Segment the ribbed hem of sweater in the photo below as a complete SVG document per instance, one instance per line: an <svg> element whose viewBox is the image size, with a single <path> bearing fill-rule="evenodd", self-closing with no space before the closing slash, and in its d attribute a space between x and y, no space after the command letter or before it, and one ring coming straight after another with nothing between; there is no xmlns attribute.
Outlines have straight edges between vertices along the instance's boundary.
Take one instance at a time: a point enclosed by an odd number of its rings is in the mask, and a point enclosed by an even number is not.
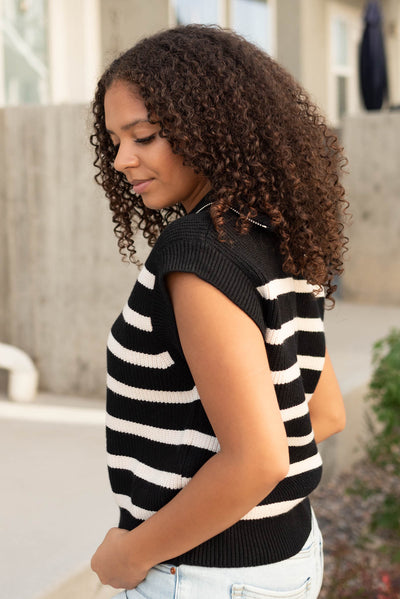
<svg viewBox="0 0 400 599"><path fill-rule="evenodd" d="M233 568L258 566L281 561L290 558L301 550L311 531L311 509L308 497L303 502L284 515L266 520L252 520L240 521L221 533L182 555L167 560L169 564L177 566L184 564L207 567ZM122 509L119 527L128 530L137 527L141 522L134 519L127 511Z"/></svg>

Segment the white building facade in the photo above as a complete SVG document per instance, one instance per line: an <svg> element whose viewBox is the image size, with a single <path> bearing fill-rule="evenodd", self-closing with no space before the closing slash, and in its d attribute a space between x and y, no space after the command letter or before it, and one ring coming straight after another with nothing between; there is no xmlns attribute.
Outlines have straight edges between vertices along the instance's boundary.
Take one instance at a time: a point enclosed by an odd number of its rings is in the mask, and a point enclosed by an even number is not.
<svg viewBox="0 0 400 599"><path fill-rule="evenodd" d="M179 23L213 23L232 28L260 46L285 66L303 85L326 114L332 125L338 126L343 116L357 113L362 110L358 78L358 49L363 29L363 16L366 0L5 0L0 0L0 105L82 103L88 102L92 97L96 80L102 69L115 55L134 44L140 37ZM381 0L389 77L389 105L400 105L400 0Z"/></svg>

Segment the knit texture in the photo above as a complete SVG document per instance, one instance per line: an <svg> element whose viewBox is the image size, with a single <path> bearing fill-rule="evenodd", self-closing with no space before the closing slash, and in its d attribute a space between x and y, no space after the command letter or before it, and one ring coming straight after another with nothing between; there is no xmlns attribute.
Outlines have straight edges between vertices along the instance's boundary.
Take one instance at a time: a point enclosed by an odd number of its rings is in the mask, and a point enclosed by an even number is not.
<svg viewBox="0 0 400 599"><path fill-rule="evenodd" d="M264 337L273 381L288 439L290 466L288 474L269 495L233 526L184 554L168 560L172 565L188 564L215 567L247 567L275 562L291 557L302 548L311 530L311 514L308 496L320 482L322 463L315 443L308 410L308 402L314 391L324 364L325 342L323 323L324 300L323 293L313 294L313 287L303 279L289 276L283 272L278 240L266 217L253 224L248 234L242 236L234 229L237 216L230 210L225 224L226 242L219 241L211 220L208 205L213 198L209 192L192 212L169 225L161 235L141 271L127 303L112 328L108 339L107 446L110 482L120 510L119 527L132 530L173 498L207 460L219 450L219 443L204 410L180 343L172 306L163 278L169 272L178 271L194 273L220 290L256 323Z"/></svg>

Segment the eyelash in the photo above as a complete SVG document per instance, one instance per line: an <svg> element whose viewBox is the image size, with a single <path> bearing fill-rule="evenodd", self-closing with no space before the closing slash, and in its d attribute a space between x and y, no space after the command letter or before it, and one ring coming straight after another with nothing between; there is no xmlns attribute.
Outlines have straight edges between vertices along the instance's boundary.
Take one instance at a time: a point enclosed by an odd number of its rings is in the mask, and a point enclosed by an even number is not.
<svg viewBox="0 0 400 599"><path fill-rule="evenodd" d="M150 143L155 138L156 134L153 134L149 136L144 138L137 139L136 138L135 143L144 144Z"/></svg>
<svg viewBox="0 0 400 599"><path fill-rule="evenodd" d="M156 134L153 134L149 136L144 138L139 138L135 140L134 139L135 143L142 144L144 145L149 143L155 139ZM120 145L121 144L115 144L114 147L115 152L118 152Z"/></svg>

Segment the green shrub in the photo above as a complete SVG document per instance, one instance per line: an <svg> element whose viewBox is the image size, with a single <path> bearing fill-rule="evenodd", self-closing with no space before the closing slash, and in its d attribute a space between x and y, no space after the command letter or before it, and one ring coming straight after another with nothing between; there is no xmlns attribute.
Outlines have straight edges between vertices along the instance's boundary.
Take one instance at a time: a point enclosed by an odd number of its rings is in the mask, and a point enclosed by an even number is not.
<svg viewBox="0 0 400 599"><path fill-rule="evenodd" d="M379 432L373 426L374 440L368 450L371 460L378 465L385 467L390 465L396 475L400 476L400 330L393 329L387 337L375 343L373 351L373 362L375 369L370 384L370 391L368 397L372 404L372 408L381 426Z"/></svg>
<svg viewBox="0 0 400 599"><path fill-rule="evenodd" d="M375 495L379 497L379 507L373 511L369 526L370 532L379 534L384 541L381 549L390 554L392 561L400 562L400 498L398 492L398 485L393 483L400 478L400 330L392 329L388 336L373 345L373 363L374 369L370 384L367 399L375 416L374 420L370 418L371 439L367 447L367 455L373 466L381 470L386 477L386 485L374 487L360 480L356 480L349 492L360 496L365 499Z"/></svg>

